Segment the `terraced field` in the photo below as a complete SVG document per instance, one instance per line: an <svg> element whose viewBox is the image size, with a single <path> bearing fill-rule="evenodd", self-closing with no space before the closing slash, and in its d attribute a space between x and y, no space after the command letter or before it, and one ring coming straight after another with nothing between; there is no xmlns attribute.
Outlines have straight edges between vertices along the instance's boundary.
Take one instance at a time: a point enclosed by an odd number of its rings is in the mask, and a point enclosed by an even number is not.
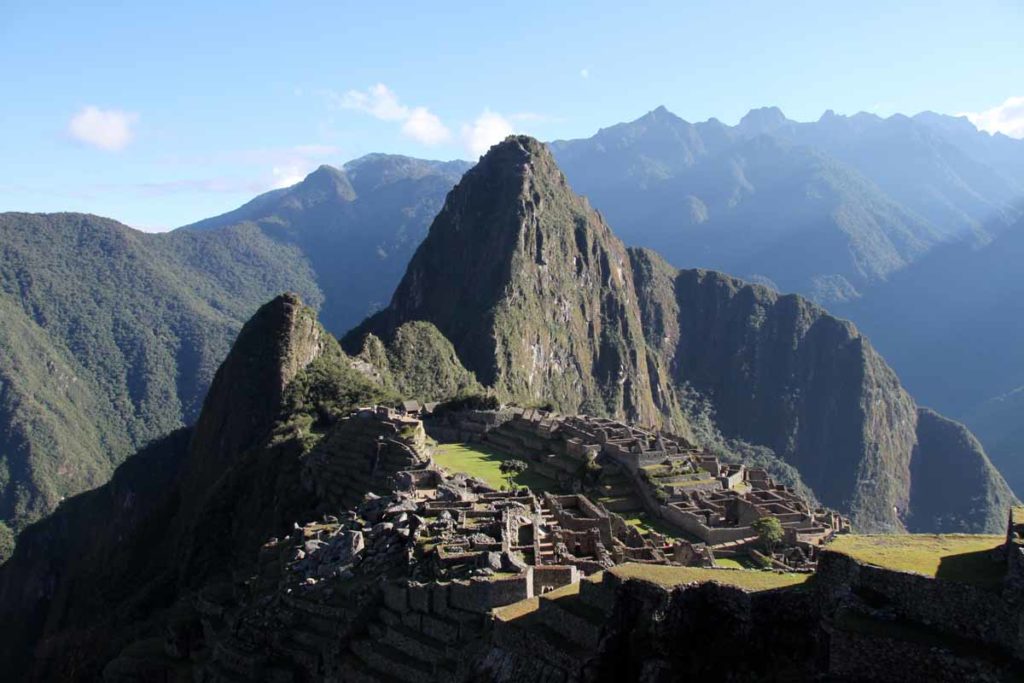
<svg viewBox="0 0 1024 683"><path fill-rule="evenodd" d="M827 550L847 555L861 562L899 571L913 572L942 579L973 583L989 583L1001 581L1006 565L993 555L992 551L1005 542L1005 537L998 535L946 534L936 535L928 534L868 535L847 534L839 536L827 546Z"/></svg>
<svg viewBox="0 0 1024 683"><path fill-rule="evenodd" d="M474 443L456 443L452 444L439 444L434 450L432 456L437 465L453 472L461 472L480 479L497 490L507 485L506 477L500 470L501 463L515 458L484 444ZM535 492L557 491L557 482L528 470L511 479L517 486L526 486Z"/></svg>
<svg viewBox="0 0 1024 683"><path fill-rule="evenodd" d="M622 579L638 579L647 581L669 588L685 584L712 581L752 592L782 588L803 584L810 578L811 574L786 574L755 570L716 569L711 568L637 564L626 564L613 567L609 572Z"/></svg>

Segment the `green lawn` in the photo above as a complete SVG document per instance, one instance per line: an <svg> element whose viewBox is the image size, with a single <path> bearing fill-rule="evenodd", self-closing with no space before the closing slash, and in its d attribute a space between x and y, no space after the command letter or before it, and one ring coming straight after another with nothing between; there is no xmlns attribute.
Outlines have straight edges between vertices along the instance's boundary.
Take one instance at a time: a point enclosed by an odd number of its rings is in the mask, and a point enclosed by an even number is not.
<svg viewBox="0 0 1024 683"><path fill-rule="evenodd" d="M684 584L713 581L718 583L737 587L750 592L756 592L799 585L804 583L810 578L811 574L784 574L754 570L738 570L628 563L606 570L622 579L633 578L647 581L669 588Z"/></svg>
<svg viewBox="0 0 1024 683"><path fill-rule="evenodd" d="M744 569L749 568L738 560L731 558L715 558L715 566L720 568L737 569Z"/></svg>
<svg viewBox="0 0 1024 683"><path fill-rule="evenodd" d="M461 472L480 479L495 489L499 489L507 484L505 477L500 470L500 466L503 461L515 458L483 444L475 443L464 443L460 444L440 444L434 449L433 458L437 465L453 472ZM528 487L536 492L557 490L557 482L528 470L512 479L515 484Z"/></svg>
<svg viewBox="0 0 1024 683"><path fill-rule="evenodd" d="M686 534L663 520L652 517L641 512L628 516L623 515L623 519L629 524L638 528L642 533L646 534L651 531L655 531L669 538L686 538Z"/></svg>
<svg viewBox="0 0 1024 683"><path fill-rule="evenodd" d="M986 584L1000 581L1005 571L1005 563L994 561L991 551L1005 542L1005 537L996 535L947 534L943 535L920 534L884 535L866 535L847 534L839 536L827 546L827 550L847 555L859 561L899 571L914 572L941 579Z"/></svg>

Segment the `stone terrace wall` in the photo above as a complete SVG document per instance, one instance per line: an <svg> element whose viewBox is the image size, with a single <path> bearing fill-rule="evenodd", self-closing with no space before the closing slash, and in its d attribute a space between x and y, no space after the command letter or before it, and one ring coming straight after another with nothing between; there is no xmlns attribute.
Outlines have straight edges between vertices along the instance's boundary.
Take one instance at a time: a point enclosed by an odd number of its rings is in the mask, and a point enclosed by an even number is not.
<svg viewBox="0 0 1024 683"><path fill-rule="evenodd" d="M680 510L670 504L659 507L662 517L710 545L733 542L756 536L751 527L708 527L697 515Z"/></svg>
<svg viewBox="0 0 1024 683"><path fill-rule="evenodd" d="M816 583L826 603L836 606L851 594L864 596L875 604L882 603L897 618L924 625L954 637L978 641L1024 657L1024 637L1020 595L964 583L943 580L862 564L845 555L825 549L819 560Z"/></svg>
<svg viewBox="0 0 1024 683"><path fill-rule="evenodd" d="M455 411L437 414L424 419L424 427L428 435L438 441L449 443L474 442L481 441L486 433L510 421L522 411L510 408L493 411L477 410Z"/></svg>

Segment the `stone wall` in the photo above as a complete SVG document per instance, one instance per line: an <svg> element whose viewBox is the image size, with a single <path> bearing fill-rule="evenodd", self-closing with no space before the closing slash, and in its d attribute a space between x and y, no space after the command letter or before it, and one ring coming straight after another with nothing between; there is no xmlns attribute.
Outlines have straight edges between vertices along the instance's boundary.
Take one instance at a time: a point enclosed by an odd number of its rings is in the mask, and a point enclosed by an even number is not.
<svg viewBox="0 0 1024 683"><path fill-rule="evenodd" d="M548 565L533 567L533 588L538 596L545 592L578 582L581 576L577 567L570 565Z"/></svg>
<svg viewBox="0 0 1024 683"><path fill-rule="evenodd" d="M699 516L679 509L671 504L660 506L661 516L669 522L679 527L710 545L733 542L757 536L751 527L708 527Z"/></svg>
<svg viewBox="0 0 1024 683"><path fill-rule="evenodd" d="M849 557L825 548L819 560L816 583L821 594L828 605L837 605L850 596L860 597L875 609L883 609L894 618L925 625L934 630L956 638L970 640L994 646L1008 653L1024 654L1020 596L990 587L947 580L937 580L926 576L894 571L860 563Z"/></svg>
<svg viewBox="0 0 1024 683"><path fill-rule="evenodd" d="M445 412L427 417L423 422L426 433L437 441L449 443L457 443L481 441L486 433L512 420L519 413L514 409L502 409L493 411L479 410L470 410Z"/></svg>

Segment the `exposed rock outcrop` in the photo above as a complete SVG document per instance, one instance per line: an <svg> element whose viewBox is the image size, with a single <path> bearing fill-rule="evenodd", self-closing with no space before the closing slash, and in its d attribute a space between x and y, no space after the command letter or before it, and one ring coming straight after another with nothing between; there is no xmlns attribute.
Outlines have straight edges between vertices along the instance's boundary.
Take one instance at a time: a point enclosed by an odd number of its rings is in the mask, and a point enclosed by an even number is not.
<svg viewBox="0 0 1024 683"><path fill-rule="evenodd" d="M984 533L999 530L1005 523L1005 514L999 512L1014 504L1014 496L1002 476L992 465L977 438L963 425L928 409L921 408L917 410L916 442L911 463L910 515L907 526L913 531L927 531L938 528L969 533Z"/></svg>
<svg viewBox="0 0 1024 683"><path fill-rule="evenodd" d="M345 337L347 350L357 353L367 332L389 341L404 322L419 320L431 321L451 342L463 363L484 384L494 386L501 395L526 403L551 401L562 410L617 414L645 422L660 421L664 412L655 403L639 315L636 309L628 253L603 220L583 199L573 194L544 145L521 135L496 146L456 185L413 258L389 306Z"/></svg>
<svg viewBox="0 0 1024 683"><path fill-rule="evenodd" d="M336 341L319 326L313 312L292 295L284 295L265 305L246 326L218 374L196 429L178 431L128 459L106 485L65 502L52 516L29 527L21 536L13 558L0 567L0 636L7 645L1 666L17 680L67 680L96 678L99 667L128 643L163 630L168 608L180 609L192 590L211 586L256 563L256 551L267 538L287 530L295 519L310 515L311 501L301 495L300 460L306 449L303 432L293 421L308 425L320 411L326 385L333 401L372 399L381 392L348 365ZM306 396L293 396L296 385ZM338 363L323 367L325 357Z"/></svg>

